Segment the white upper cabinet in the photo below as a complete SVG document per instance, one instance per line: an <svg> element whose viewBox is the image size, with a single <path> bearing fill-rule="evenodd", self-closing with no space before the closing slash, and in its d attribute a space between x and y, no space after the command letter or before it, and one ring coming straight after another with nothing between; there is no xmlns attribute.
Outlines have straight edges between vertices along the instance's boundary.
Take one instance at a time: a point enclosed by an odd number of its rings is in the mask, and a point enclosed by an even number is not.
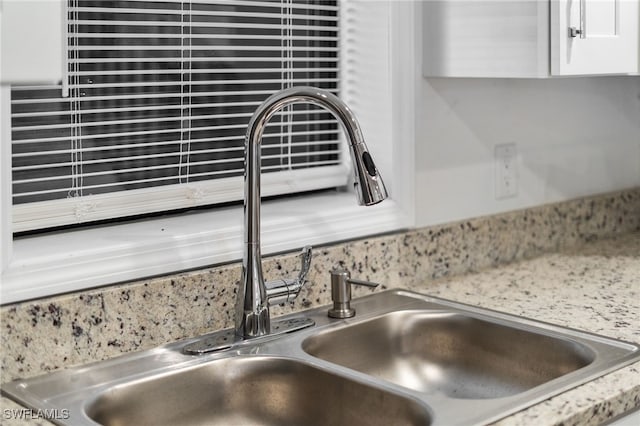
<svg viewBox="0 0 640 426"><path fill-rule="evenodd" d="M566 0L551 2L551 75L617 74L638 72L639 35L639 19L638 0Z"/></svg>
<svg viewBox="0 0 640 426"><path fill-rule="evenodd" d="M638 0L423 0L423 74L429 77L470 77L537 78L553 76L581 75L624 74L638 72L639 54L639 37L638 30L640 19Z"/></svg>
<svg viewBox="0 0 640 426"><path fill-rule="evenodd" d="M1 46L0 73L0 83L4 84L59 83L63 77L63 72L66 40L65 31L64 0L0 0L0 42Z"/></svg>

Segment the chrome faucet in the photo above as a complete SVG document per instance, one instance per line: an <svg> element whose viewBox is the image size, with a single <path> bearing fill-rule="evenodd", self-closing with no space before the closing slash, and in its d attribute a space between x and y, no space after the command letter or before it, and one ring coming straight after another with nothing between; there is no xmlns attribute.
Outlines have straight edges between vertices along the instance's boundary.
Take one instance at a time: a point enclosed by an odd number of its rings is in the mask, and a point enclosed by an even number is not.
<svg viewBox="0 0 640 426"><path fill-rule="evenodd" d="M301 274L295 279L283 279L264 283L260 247L260 191L261 141L266 124L280 109L295 103L310 103L325 108L341 123L348 140L354 169L354 184L359 203L363 205L373 205L387 198L387 191L375 165L367 150L361 130L353 113L341 100L328 91L311 87L293 87L274 94L258 107L250 121L245 140L244 213L244 238L245 246L241 282L237 296L235 333L237 337L244 339L270 334L271 329L269 305L294 300L304 283L311 259L311 248L306 246L303 250Z"/></svg>

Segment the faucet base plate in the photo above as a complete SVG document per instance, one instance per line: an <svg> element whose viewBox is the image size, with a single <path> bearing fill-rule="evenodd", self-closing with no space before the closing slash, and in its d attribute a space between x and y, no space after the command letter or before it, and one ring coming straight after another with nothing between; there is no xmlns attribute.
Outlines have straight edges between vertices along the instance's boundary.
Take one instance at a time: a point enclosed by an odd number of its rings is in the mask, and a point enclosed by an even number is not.
<svg viewBox="0 0 640 426"><path fill-rule="evenodd" d="M264 336L253 338L248 340L236 335L233 328L223 330L204 336L199 340L185 346L182 351L186 354L193 355L199 355L229 349L247 342L252 343L264 338L276 336L306 328L315 325L315 321L309 318L303 317L297 317L280 320L274 320L271 324L271 333Z"/></svg>

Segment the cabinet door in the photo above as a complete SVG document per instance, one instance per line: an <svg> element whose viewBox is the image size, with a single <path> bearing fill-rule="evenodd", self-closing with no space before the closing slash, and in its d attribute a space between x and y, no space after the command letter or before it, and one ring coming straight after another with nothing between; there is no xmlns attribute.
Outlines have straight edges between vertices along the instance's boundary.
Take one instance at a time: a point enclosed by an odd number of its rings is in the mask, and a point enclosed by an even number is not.
<svg viewBox="0 0 640 426"><path fill-rule="evenodd" d="M551 0L551 75L625 74L638 71L639 36L638 31L640 17L638 7L639 0Z"/></svg>
<svg viewBox="0 0 640 426"><path fill-rule="evenodd" d="M67 26L62 24L65 19L64 1L60 0L0 0L1 58L0 82L5 84L10 83L24 84L35 83L57 83L61 81L63 74L66 38L63 34Z"/></svg>

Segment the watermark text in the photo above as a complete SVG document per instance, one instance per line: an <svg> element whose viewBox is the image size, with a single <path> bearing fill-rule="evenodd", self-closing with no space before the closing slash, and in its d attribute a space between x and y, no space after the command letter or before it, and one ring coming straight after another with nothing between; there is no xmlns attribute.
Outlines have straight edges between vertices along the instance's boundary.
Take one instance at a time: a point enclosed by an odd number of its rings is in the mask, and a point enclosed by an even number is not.
<svg viewBox="0 0 640 426"><path fill-rule="evenodd" d="M9 419L18 420L66 420L70 418L70 413L68 409L40 409L17 408L13 409L3 409L2 415L4 419L9 420Z"/></svg>

